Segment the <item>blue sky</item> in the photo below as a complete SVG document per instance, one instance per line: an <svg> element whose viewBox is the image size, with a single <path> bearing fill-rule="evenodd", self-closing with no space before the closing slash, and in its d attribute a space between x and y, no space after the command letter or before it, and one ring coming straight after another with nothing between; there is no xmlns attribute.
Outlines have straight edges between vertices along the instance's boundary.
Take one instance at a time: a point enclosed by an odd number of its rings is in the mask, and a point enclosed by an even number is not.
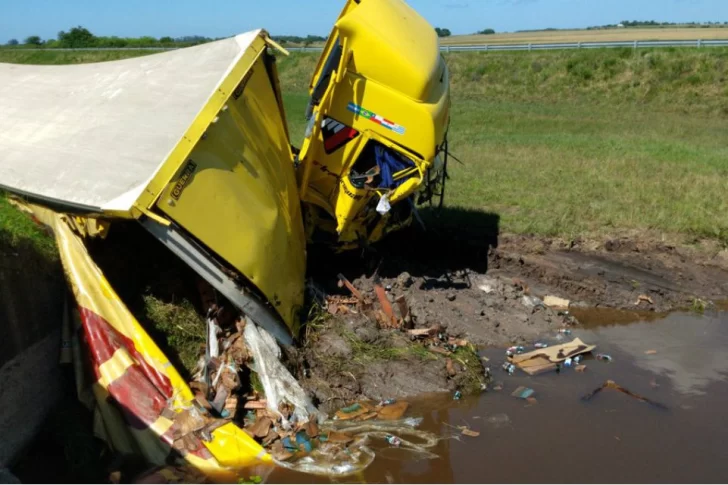
<svg viewBox="0 0 728 485"><path fill-rule="evenodd" d="M176 37L185 35L226 36L261 27L279 35L327 34L342 5L344 0L103 0L0 0L0 44L13 37L21 40L30 35L39 35L43 38L54 38L59 30L65 30L76 25L82 25L98 35L139 36L143 35ZM500 32L526 29L582 27L612 23L627 19L670 21L728 21L728 0L409 0L410 4L436 26L449 28L454 34L465 34L492 27Z"/></svg>

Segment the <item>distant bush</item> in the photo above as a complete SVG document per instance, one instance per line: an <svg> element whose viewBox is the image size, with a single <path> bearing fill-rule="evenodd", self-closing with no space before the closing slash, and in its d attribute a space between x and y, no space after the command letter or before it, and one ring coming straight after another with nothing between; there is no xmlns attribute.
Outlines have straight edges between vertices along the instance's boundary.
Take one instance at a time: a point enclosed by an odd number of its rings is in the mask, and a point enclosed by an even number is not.
<svg viewBox="0 0 728 485"><path fill-rule="evenodd" d="M486 35L491 35L496 33L494 29L490 28L488 28L481 31L477 32L477 34Z"/></svg>

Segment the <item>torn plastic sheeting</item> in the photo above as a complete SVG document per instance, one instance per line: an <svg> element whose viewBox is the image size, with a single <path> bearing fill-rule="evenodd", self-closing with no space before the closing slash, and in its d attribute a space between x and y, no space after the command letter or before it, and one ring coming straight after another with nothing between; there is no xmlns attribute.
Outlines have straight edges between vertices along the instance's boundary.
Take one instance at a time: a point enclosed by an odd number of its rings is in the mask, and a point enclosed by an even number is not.
<svg viewBox="0 0 728 485"><path fill-rule="evenodd" d="M41 207L15 203L54 232L65 274L76 300L87 351L85 357L89 359L94 377L93 390L97 408L95 429L104 431L103 436L114 450L141 454L151 464L164 464L172 452L173 436L173 421L160 415L163 409L169 407L180 410L192 406L193 396L185 381L125 306L89 255L80 237L72 231L65 216ZM189 464L205 472L220 472L226 467L252 466L273 461L262 447L235 425L228 424L212 432L212 441L204 444L195 438L196 448L179 452Z"/></svg>
<svg viewBox="0 0 728 485"><path fill-rule="evenodd" d="M264 389L268 410L281 417L284 428L288 428L291 423L279 412L279 407L282 402L287 402L293 405L292 423L303 423L311 419L322 422L326 417L314 407L297 381L280 361L281 351L273 337L265 330L256 326L247 316L244 332L245 341L253 357L252 370L258 374Z"/></svg>

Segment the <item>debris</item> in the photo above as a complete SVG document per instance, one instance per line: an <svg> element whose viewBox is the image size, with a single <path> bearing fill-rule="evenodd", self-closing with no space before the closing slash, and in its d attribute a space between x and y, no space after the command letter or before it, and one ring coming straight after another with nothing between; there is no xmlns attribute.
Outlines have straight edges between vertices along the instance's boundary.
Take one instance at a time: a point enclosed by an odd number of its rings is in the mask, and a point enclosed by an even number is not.
<svg viewBox="0 0 728 485"><path fill-rule="evenodd" d="M437 353L448 356L451 355L451 352L441 347L430 345L429 347L428 345L428 350L432 352Z"/></svg>
<svg viewBox="0 0 728 485"><path fill-rule="evenodd" d="M544 303L539 298L527 295L522 296L522 304L528 308L544 307Z"/></svg>
<svg viewBox="0 0 728 485"><path fill-rule="evenodd" d="M563 365L566 367L571 367L572 363L572 359L570 358L568 358L564 360Z"/></svg>
<svg viewBox="0 0 728 485"><path fill-rule="evenodd" d="M511 392L511 396L522 399L526 399L532 396L535 392L533 389L525 387L526 386L519 386L512 394Z"/></svg>
<svg viewBox="0 0 728 485"><path fill-rule="evenodd" d="M466 347L470 345L470 344L467 340L463 339L458 339L453 337L449 337L448 342L451 345L459 347Z"/></svg>
<svg viewBox="0 0 728 485"><path fill-rule="evenodd" d="M207 424L205 419L196 408L192 408L188 409L185 409L176 414L174 421L173 428L174 429L173 434L175 440L183 438L188 435L203 428Z"/></svg>
<svg viewBox="0 0 728 485"><path fill-rule="evenodd" d="M532 397L529 397L525 399L530 405L534 405L538 404L538 402L536 398Z"/></svg>
<svg viewBox="0 0 728 485"><path fill-rule="evenodd" d="M493 293L494 291L494 289L492 285L488 284L483 284L478 286L479 289L487 294Z"/></svg>
<svg viewBox="0 0 728 485"><path fill-rule="evenodd" d="M455 400L460 400L462 398L462 394L461 391L457 390L454 395L453 398Z"/></svg>
<svg viewBox="0 0 728 485"><path fill-rule="evenodd" d="M386 420L390 421L400 419L405 413L409 406L408 402L402 401L398 401L390 405L387 405L383 407L377 412L379 419Z"/></svg>
<svg viewBox="0 0 728 485"><path fill-rule="evenodd" d="M388 406L393 404L397 402L396 399L386 399L388 400L384 400L380 401L378 405L381 406Z"/></svg>
<svg viewBox="0 0 728 485"><path fill-rule="evenodd" d="M572 342L539 349L526 353L509 357L509 361L514 364L519 368L530 375L536 375L548 371L557 370L556 364L563 362L578 355L592 352L597 346L586 344L576 337Z"/></svg>
<svg viewBox="0 0 728 485"><path fill-rule="evenodd" d="M649 355L654 355L658 353L656 350L648 350L644 352L646 353L644 354Z"/></svg>
<svg viewBox="0 0 728 485"><path fill-rule="evenodd" d="M664 410L668 409L665 405L651 400L645 397L635 394L612 381L613 380L607 380L598 388L582 397L582 400L587 401L591 400L593 398L604 389L614 389L640 401L646 403Z"/></svg>
<svg viewBox="0 0 728 485"><path fill-rule="evenodd" d="M446 358L446 369L450 377L454 377L456 374L452 360L453 359L448 358L447 360Z"/></svg>
<svg viewBox="0 0 728 485"><path fill-rule="evenodd" d="M391 446L395 447L399 447L401 444L401 439L393 435L386 435L385 439Z"/></svg>
<svg viewBox="0 0 728 485"><path fill-rule="evenodd" d="M352 294L356 298L360 301L364 300L363 299L362 295L344 275L340 273L338 274L339 282L339 287L345 286Z"/></svg>
<svg viewBox="0 0 728 485"><path fill-rule="evenodd" d="M376 207L376 211L381 215L384 215L388 213L391 209L391 205L389 201L389 194L385 194L385 195L381 197Z"/></svg>
<svg viewBox="0 0 728 485"><path fill-rule="evenodd" d="M555 296L549 295L544 298L543 303L547 306L554 309L561 310L568 309L570 305L570 301L565 299L560 298Z"/></svg>
<svg viewBox="0 0 728 485"><path fill-rule="evenodd" d="M334 443L341 443L345 444L353 441L353 437L350 435L342 432L334 431L329 431L325 436L325 440L323 436L321 441L326 441Z"/></svg>
<svg viewBox="0 0 728 485"><path fill-rule="evenodd" d="M562 328L564 329L559 329L558 333L561 334L566 335L570 335L572 334L572 330L567 328Z"/></svg>
<svg viewBox="0 0 728 485"><path fill-rule="evenodd" d="M575 366L575 371L578 372L583 372L586 370L587 366L583 364Z"/></svg>
<svg viewBox="0 0 728 485"><path fill-rule="evenodd" d="M429 328L411 329L406 332L411 336L415 337L434 336L442 329L438 324Z"/></svg>
<svg viewBox="0 0 728 485"><path fill-rule="evenodd" d="M377 296L385 316L386 315L385 328L396 328L399 326L397 320L394 315L392 306L387 297L385 289L381 286L382 285L378 283L374 285L375 292Z"/></svg>
<svg viewBox="0 0 728 485"><path fill-rule="evenodd" d="M507 372L512 375L515 372L516 366L508 362L507 362L503 364L502 368Z"/></svg>
<svg viewBox="0 0 728 485"><path fill-rule="evenodd" d="M460 426L459 429L460 429L462 434L466 436L472 437L476 437L480 436L480 432L472 430L465 426Z"/></svg>
<svg viewBox="0 0 728 485"><path fill-rule="evenodd" d="M639 306L642 302L645 302L650 304L654 304L654 302L652 298L647 295L641 294L643 295L639 295L637 301L635 302L635 306Z"/></svg>
<svg viewBox="0 0 728 485"><path fill-rule="evenodd" d="M456 297L457 296L453 293L448 293L446 297L448 301L455 301Z"/></svg>
<svg viewBox="0 0 728 485"><path fill-rule="evenodd" d="M537 341L534 345L534 347L537 349L541 349L549 347L547 346L549 345L544 343L538 342Z"/></svg>
<svg viewBox="0 0 728 485"><path fill-rule="evenodd" d="M580 364L581 360L582 360L582 356L580 355L578 355L572 358L573 362L576 365Z"/></svg>
<svg viewBox="0 0 728 485"><path fill-rule="evenodd" d="M273 423L271 419L267 417L263 417L263 418L256 420L256 422L247 428L255 437L262 438L266 437L268 435Z"/></svg>
<svg viewBox="0 0 728 485"><path fill-rule="evenodd" d="M244 409L266 409L267 407L267 401L265 400L260 400L256 401L247 401L244 406Z"/></svg>
<svg viewBox="0 0 728 485"><path fill-rule="evenodd" d="M597 360L602 361L608 362L612 362L613 358L610 355L606 354L597 354L596 357Z"/></svg>
<svg viewBox="0 0 728 485"><path fill-rule="evenodd" d="M352 405L341 409L335 413L335 419L346 420L350 420L371 412L369 411L371 410L364 406L360 403L356 403Z"/></svg>
<svg viewBox="0 0 728 485"><path fill-rule="evenodd" d="M409 326L411 319L409 313L409 309L404 295L399 295L395 300L398 306L402 320L405 326Z"/></svg>

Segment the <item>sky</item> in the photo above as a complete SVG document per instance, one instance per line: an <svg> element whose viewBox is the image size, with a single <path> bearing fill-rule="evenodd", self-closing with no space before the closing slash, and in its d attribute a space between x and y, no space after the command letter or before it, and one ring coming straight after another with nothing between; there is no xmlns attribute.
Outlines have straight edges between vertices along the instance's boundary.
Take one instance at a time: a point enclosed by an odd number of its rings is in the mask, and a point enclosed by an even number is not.
<svg viewBox="0 0 728 485"><path fill-rule="evenodd" d="M258 28L265 28L274 35L327 35L345 0L98 0L0 0L0 44L14 37L21 41L30 35L39 35L44 39L55 38L58 32L80 24L97 35L129 37L148 35L155 37L195 35L223 37ZM543 28L574 28L617 23L622 20L652 20L676 22L695 21L728 21L728 0L407 0L410 4L434 26L450 29L453 34L470 34L490 27L499 32Z"/></svg>

